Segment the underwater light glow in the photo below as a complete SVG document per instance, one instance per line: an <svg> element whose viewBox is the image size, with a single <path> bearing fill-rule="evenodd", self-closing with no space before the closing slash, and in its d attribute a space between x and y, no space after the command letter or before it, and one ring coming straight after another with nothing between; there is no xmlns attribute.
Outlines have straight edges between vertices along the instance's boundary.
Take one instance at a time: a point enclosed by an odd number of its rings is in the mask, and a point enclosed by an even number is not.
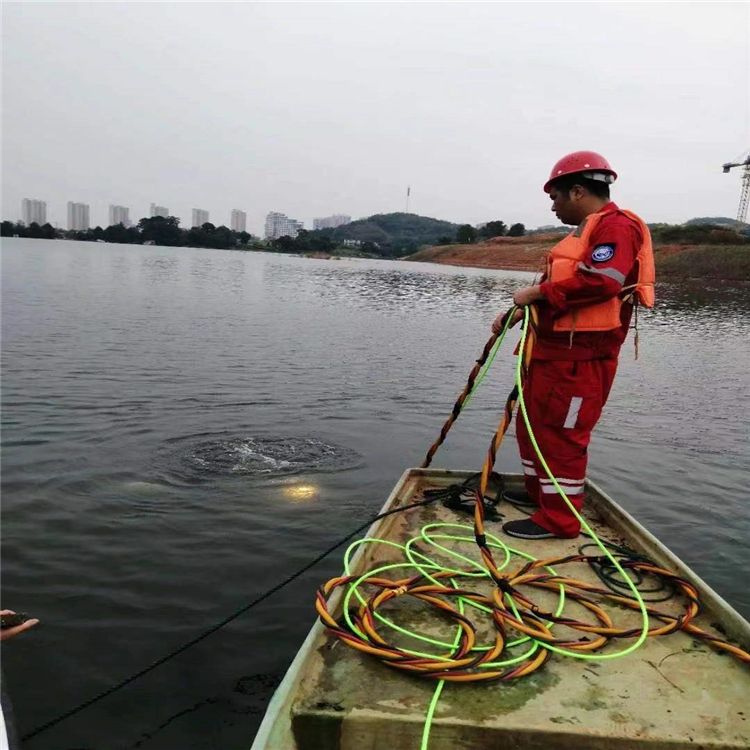
<svg viewBox="0 0 750 750"><path fill-rule="evenodd" d="M297 485L293 486L285 487L284 491L287 496L295 500L305 500L313 498L317 493L317 488L310 485Z"/></svg>

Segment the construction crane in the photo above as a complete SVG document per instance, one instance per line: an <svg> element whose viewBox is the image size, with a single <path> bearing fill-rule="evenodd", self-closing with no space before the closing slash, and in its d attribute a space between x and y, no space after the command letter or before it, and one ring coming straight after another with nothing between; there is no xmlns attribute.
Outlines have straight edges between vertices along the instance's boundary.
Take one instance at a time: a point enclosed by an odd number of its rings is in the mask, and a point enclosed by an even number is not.
<svg viewBox="0 0 750 750"><path fill-rule="evenodd" d="M742 171L742 187L740 201L737 216L737 221L744 224L746 220L749 201L750 203L750 151L744 153L731 162L723 163L723 172L728 173L733 167L745 167Z"/></svg>

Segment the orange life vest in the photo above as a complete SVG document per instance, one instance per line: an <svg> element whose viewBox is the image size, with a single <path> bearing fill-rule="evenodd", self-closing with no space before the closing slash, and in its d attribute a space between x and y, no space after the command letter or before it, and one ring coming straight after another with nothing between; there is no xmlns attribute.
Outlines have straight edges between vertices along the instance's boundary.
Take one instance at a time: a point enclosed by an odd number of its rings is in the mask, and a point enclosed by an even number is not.
<svg viewBox="0 0 750 750"><path fill-rule="evenodd" d="M554 323L554 331L604 331L619 328L621 324L621 309L623 304L641 303L650 308L654 306L654 290L655 272L651 237L647 225L635 214L629 211L618 209L620 213L635 221L640 231L641 243L635 262L638 272L637 283L624 288L620 294L609 300L579 308L556 319ZM546 279L552 282L567 280L575 275L589 248L589 238L601 219L610 213L592 213L572 232L552 249L547 258Z"/></svg>

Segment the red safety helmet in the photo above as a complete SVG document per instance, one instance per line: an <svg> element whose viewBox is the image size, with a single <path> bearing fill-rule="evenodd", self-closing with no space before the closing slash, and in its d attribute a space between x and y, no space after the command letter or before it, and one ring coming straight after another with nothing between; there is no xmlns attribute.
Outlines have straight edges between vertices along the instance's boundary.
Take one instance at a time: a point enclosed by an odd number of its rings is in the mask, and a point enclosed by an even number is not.
<svg viewBox="0 0 750 750"><path fill-rule="evenodd" d="M549 178L544 187L544 192L549 194L552 181L562 176L577 173L590 173L583 176L608 183L614 182L617 178L617 174L611 167L606 159L598 153L590 151L577 151L562 157L553 167Z"/></svg>

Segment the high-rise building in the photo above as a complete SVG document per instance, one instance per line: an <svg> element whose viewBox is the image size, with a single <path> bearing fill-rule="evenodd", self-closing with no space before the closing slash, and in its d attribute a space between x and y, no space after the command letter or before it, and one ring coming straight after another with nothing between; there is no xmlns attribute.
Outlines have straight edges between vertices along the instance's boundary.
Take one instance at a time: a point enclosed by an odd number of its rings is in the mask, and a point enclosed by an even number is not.
<svg viewBox="0 0 750 750"><path fill-rule="evenodd" d="M246 212L238 209L232 209L230 219L230 229L237 232L246 232Z"/></svg>
<svg viewBox="0 0 750 750"><path fill-rule="evenodd" d="M32 223L35 222L41 225L47 223L46 214L47 205L45 201L27 198L22 200L22 222L28 226Z"/></svg>
<svg viewBox="0 0 750 750"><path fill-rule="evenodd" d="M122 223L126 228L130 226L129 208L124 206L110 204L109 209L109 226L113 226Z"/></svg>
<svg viewBox="0 0 750 750"><path fill-rule="evenodd" d="M150 208L150 217L157 217L155 216L165 217L165 218L169 216L169 208L161 206L151 203Z"/></svg>
<svg viewBox="0 0 750 750"><path fill-rule="evenodd" d="M329 228L335 228L347 224L351 222L351 216L340 214L334 214L334 215L314 219L314 229L317 230Z"/></svg>
<svg viewBox="0 0 750 750"><path fill-rule="evenodd" d="M283 236L287 236L295 238L301 229L304 229L304 223L290 218L284 214L277 212L268 212L265 224L265 235L266 239L277 239Z"/></svg>
<svg viewBox="0 0 750 750"><path fill-rule="evenodd" d="M67 205L68 230L84 231L90 229L89 212L89 205L75 202L69 201Z"/></svg>
<svg viewBox="0 0 750 750"><path fill-rule="evenodd" d="M192 227L199 227L204 224L209 222L209 212L206 210L193 208L192 211Z"/></svg>

